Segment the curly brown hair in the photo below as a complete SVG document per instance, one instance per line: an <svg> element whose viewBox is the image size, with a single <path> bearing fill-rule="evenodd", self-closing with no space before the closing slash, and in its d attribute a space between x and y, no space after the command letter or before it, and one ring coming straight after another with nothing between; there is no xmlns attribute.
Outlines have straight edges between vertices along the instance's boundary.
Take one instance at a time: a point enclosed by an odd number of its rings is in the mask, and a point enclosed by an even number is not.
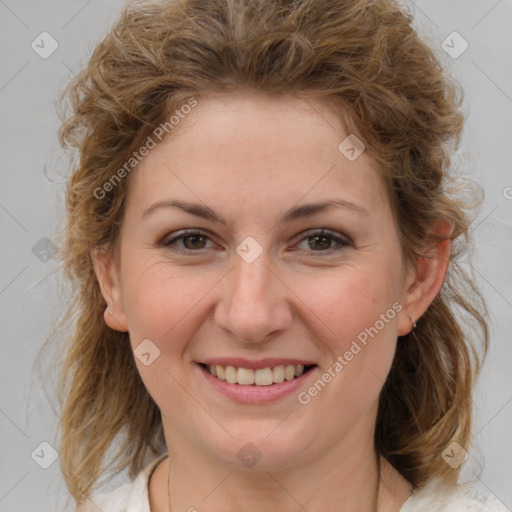
<svg viewBox="0 0 512 512"><path fill-rule="evenodd" d="M122 221L129 175L99 197L97 192L166 117L192 96L199 99L210 92L232 92L245 88L266 94L308 93L332 102L351 133L357 133L384 172L404 253L413 263L426 245L443 239L436 228L443 219L453 227L448 237L455 243L445 285L411 333L398 339L395 359L380 396L375 439L376 448L416 489L436 475L453 484L459 474L440 457L452 440L467 448L470 440L473 386L487 349L488 337L484 302L472 278L459 263L470 241L468 209L460 195L451 193L450 154L459 144L463 122L460 91L447 78L433 51L420 38L412 25L412 16L392 0L172 0L129 3L105 38L97 45L89 61L63 92L63 120L59 135L63 146L74 150L78 157L67 188L67 215L62 252L64 269L74 292L63 321L72 327L65 346L60 381L61 467L69 490L79 505L91 494L101 475L110 469L114 475L127 467L132 478L141 468L148 450L159 454L165 448L160 411L139 378L127 334L112 330L102 321L105 305L89 256L92 247L114 248ZM118 438L122 441L104 466L103 460Z"/></svg>

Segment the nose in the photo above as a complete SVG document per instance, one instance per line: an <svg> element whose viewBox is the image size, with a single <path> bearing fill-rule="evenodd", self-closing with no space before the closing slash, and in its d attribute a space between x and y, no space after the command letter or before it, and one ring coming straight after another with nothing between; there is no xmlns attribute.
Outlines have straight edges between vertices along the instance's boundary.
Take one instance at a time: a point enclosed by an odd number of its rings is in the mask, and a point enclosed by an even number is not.
<svg viewBox="0 0 512 512"><path fill-rule="evenodd" d="M290 291L270 267L268 259L263 252L253 263L248 263L236 254L233 268L224 279L219 301L216 306L214 318L217 326L230 332L236 339L245 343L259 343L267 341L271 335L287 329L291 324L293 316L289 299Z"/></svg>

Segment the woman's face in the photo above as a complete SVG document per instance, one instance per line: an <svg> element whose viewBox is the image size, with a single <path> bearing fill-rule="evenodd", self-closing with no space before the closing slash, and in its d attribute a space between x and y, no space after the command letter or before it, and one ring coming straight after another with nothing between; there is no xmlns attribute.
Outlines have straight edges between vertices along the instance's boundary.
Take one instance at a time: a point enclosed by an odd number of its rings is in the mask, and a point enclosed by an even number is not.
<svg viewBox="0 0 512 512"><path fill-rule="evenodd" d="M410 317L421 314L412 297L416 276L406 272L396 228L385 189L369 154L350 140L334 110L313 99L275 98L252 93L202 97L162 143L150 150L133 172L114 266L108 267L113 283L102 288L113 315L106 319L113 328L128 330L140 376L161 411L170 451L180 451L179 445L231 463L245 464L260 457L265 468L297 463L372 439L379 395L393 360L397 336L411 331ZM295 365L314 365L298 378L291 378ZM207 365L216 367L217 377L210 374Z"/></svg>

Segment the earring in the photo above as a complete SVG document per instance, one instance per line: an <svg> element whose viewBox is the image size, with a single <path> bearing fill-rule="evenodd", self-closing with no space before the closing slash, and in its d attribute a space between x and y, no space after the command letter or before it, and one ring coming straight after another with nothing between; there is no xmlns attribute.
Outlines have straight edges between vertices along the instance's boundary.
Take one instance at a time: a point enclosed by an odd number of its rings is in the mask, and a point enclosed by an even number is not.
<svg viewBox="0 0 512 512"><path fill-rule="evenodd" d="M415 321L413 321L411 317L408 318L410 319L412 326L413 324L413 329L416 328L417 324Z"/></svg>

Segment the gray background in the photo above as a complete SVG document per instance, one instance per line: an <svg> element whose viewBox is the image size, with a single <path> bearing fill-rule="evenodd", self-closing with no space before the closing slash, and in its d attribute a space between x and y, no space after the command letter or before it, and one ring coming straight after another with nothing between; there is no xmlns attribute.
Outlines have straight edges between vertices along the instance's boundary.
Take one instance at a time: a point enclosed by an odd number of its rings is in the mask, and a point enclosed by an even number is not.
<svg viewBox="0 0 512 512"><path fill-rule="evenodd" d="M0 371L0 512L52 511L63 508L66 493L57 460L46 469L42 467L52 462L50 445L59 448L54 435L57 419L56 400L47 397L33 367L34 358L62 303L58 296L51 240L62 217L63 186L66 161L59 156L57 133L59 123L55 109L56 96L75 71L85 63L94 46L116 17L122 4L121 0L56 0L37 2L33 0L0 0L1 63L0 68L0 113L1 147L0 226L2 237L0 276L1 338ZM463 141L456 163L485 188L486 197L474 226L477 243L475 272L488 299L492 316L491 349L478 386L476 398L476 421L472 449L463 474L468 478L479 472L478 486L496 495L512 510L512 444L510 440L512 421L512 380L509 366L512 359L512 174L511 170L512 136L512 0L419 0L409 3L423 35L437 51L448 72L459 81L465 90L468 120ZM34 40L39 53L49 52L52 43L47 36L38 36L46 30L58 44L57 50L44 60L30 45ZM453 31L457 31L470 46L460 56L464 43ZM124 481L122 475L111 486Z"/></svg>

